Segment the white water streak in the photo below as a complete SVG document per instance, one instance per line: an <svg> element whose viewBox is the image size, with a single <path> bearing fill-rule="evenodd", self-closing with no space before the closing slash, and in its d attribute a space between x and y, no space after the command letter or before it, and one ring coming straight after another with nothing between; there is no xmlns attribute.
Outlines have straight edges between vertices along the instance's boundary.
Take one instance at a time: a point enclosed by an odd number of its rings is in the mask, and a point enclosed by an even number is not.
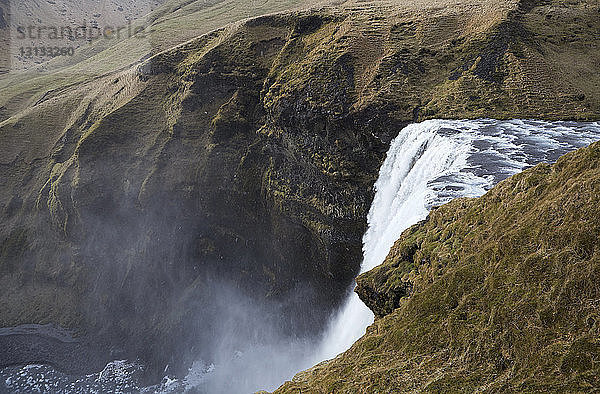
<svg viewBox="0 0 600 394"><path fill-rule="evenodd" d="M600 138L600 123L552 123L540 121L498 121L485 119L473 121L432 120L406 126L392 142L375 185L375 195L368 217L368 229L363 238L363 261L360 272L365 272L382 263L393 245L405 229L421 220L425 219L432 206L443 204L457 197L473 197L480 196L497 182L530 166L543 161L554 161L562 154L588 144ZM373 314L353 291L343 308L332 321L314 360L320 361L334 357L347 349L364 334L365 330L373 321Z"/></svg>

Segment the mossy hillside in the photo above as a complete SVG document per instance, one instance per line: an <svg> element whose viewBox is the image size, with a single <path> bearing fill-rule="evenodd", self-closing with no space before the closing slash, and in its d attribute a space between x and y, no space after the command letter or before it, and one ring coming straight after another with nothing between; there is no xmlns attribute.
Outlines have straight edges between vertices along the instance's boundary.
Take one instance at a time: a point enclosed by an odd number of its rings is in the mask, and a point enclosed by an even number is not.
<svg viewBox="0 0 600 394"><path fill-rule="evenodd" d="M298 375L276 392L361 392L422 390L431 392L514 391L584 392L598 387L600 375L597 362L600 357L598 308L600 264L598 245L600 222L598 212L600 180L600 143L564 156L554 165L542 164L506 180L479 199L458 199L431 212L427 219L404 232L382 265L358 277L357 292L372 310L380 316L363 337L341 356ZM409 284L410 291L401 292Z"/></svg>
<svg viewBox="0 0 600 394"><path fill-rule="evenodd" d="M17 120L3 122L6 157L7 190L16 190L28 183L28 193L20 192L17 201L6 193L6 228L21 225L35 229L27 244L17 232L9 233L4 244L10 266L6 275L19 275L25 280L14 283L3 301L13 313L3 315L5 325L48 320L96 337L128 338L128 347L148 361L156 360L155 348L161 363L168 362L165 346L173 350L172 338L183 338L185 332L211 332L211 327L186 327L190 314L210 316L214 294L207 288L206 271L218 271L224 280L233 281L259 299L283 300L289 293L313 286L327 288L329 293L319 294L316 302L329 304L342 294L330 284L348 282L355 271L342 268L327 256L329 245L318 242L323 233L304 228L291 210L305 211L297 206L304 203L288 195L285 209L269 203L272 190L265 154L278 154L278 161L290 161L288 152L276 153L277 147L256 140L258 94L269 69L262 64L289 32L283 19L273 18L273 23L217 33L180 48L181 52L161 54L149 66L114 75L99 82L78 87L65 97L49 99L32 109L38 115L50 113L53 105L65 111L48 120L53 126L37 124L38 119L26 113ZM80 301L76 306L60 294L65 278L53 273L63 270L83 273L69 296ZM324 318L318 307L312 317L302 316L303 329L295 324L293 329L314 330ZM30 130L30 147L40 145L39 150L26 150L14 130ZM57 295L38 305L40 280ZM329 219L318 214L314 227L333 228L321 223ZM165 258L175 260L179 264L166 264L164 253L174 254ZM41 126L54 134L33 133ZM262 46L260 62L254 61L258 48ZM306 294L303 300L310 304L314 294ZM327 265L309 265L309 261L324 261ZM306 244L320 245L313 250L306 250ZM44 242L66 246L53 249ZM31 274L32 264L41 275ZM87 94L93 89L98 89L95 97ZM303 262L290 267L288 261ZM147 340L156 345L150 350ZM58 316L52 310L63 310Z"/></svg>
<svg viewBox="0 0 600 394"><path fill-rule="evenodd" d="M0 293L0 301L10 309L2 325L51 321L119 346L127 345L128 356L142 356L161 371L172 355L191 353L189 343L214 329L220 312L214 278L222 278L256 303L272 303L288 318L284 332L316 333L323 327L329 314L341 302L358 269L361 257L361 240L378 170L389 142L407 122L426 117L479 116L481 109L468 110L461 104L477 94L503 103L503 107L489 106L489 116L587 118L595 109L595 95L563 100L561 106L532 94L525 105L522 96L538 86L558 94L554 81L559 75L551 68L522 93L510 94L505 68L518 75L522 67L536 68L537 58L527 52L511 64L512 46L501 45L491 58L491 80L471 62L495 44L508 21L529 29L528 14L546 10L547 5L527 9L514 2L468 2L446 9L425 1L417 3L349 3L317 10L269 15L229 25L160 53L131 67L53 91L0 123L1 176L0 204L3 278L23 278L3 281L10 291ZM563 54L579 44L559 42L548 48L525 33L512 41ZM424 113L425 104L446 93L443 86L464 80L446 105ZM575 11L591 23L581 26L582 44L587 42L595 7ZM55 289L58 295L39 304L40 288ZM597 64L580 58L577 68L595 69ZM587 81L573 77L575 91ZM563 5L555 3L556 12L566 12ZM198 315L205 317L201 322L187 317ZM42 89L46 81L31 81Z"/></svg>

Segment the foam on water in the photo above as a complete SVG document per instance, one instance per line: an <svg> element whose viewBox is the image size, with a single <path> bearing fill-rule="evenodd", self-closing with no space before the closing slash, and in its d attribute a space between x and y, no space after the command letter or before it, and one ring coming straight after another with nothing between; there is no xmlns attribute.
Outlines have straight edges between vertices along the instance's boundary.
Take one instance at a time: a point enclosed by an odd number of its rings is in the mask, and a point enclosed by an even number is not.
<svg viewBox="0 0 600 394"><path fill-rule="evenodd" d="M139 392L140 388L134 376L142 367L138 364L128 362L124 360L109 362L104 369L98 373L81 376L73 376L62 373L47 365L30 365L19 367L8 367L0 370L0 379L4 384L4 388L10 392L19 393L110 393L124 393Z"/></svg>

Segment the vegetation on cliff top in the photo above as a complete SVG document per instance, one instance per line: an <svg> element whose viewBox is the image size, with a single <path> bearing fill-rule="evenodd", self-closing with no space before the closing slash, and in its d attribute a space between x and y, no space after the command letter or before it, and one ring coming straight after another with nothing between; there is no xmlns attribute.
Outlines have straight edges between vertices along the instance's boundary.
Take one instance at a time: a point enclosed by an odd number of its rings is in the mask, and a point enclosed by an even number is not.
<svg viewBox="0 0 600 394"><path fill-rule="evenodd" d="M456 200L432 211L427 219L406 230L394 246L383 264L359 277L357 291L361 298L379 317L363 337L341 356L299 374L276 392L384 392L421 390L433 392L513 391L522 392L584 392L600 385L600 248L600 142L564 156L554 165L541 164L502 182L481 198Z"/></svg>

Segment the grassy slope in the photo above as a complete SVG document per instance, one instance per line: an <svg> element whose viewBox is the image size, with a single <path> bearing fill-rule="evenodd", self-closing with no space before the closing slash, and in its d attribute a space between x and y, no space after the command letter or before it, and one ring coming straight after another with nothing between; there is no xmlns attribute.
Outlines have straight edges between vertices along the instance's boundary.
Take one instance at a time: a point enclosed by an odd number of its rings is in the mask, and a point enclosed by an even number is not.
<svg viewBox="0 0 600 394"><path fill-rule="evenodd" d="M491 112L500 113L519 111L538 117L540 99L551 101L555 111L544 115L556 117L567 111L574 117L590 118L598 105L596 91L600 85L594 66L600 60L595 35L598 25L595 6L587 1L522 2L521 12L514 12L509 22L497 25L515 5L515 1L436 2L423 1L378 1L371 2L346 1L331 11L340 15L353 14L346 32L359 63L359 74L356 81L361 103L369 103L376 93L386 100L401 101L406 110L419 109L419 115L426 117L441 112L453 117L487 115ZM159 52L232 22L263 14L307 7L333 7L327 1L279 2L274 1L258 2L253 7L240 0L215 0L211 1L169 0L161 8L135 23L146 26L144 39L130 38L119 41L101 40L86 49L79 50L74 59L58 59L49 66L50 72L32 72L12 74L0 79L0 107L5 118L34 103L47 92L54 93L74 84L89 81L107 73L125 68L152 54ZM434 97L423 97L423 90L437 84ZM420 72L431 67L441 69L437 75ZM480 91L486 93L465 95L465 91ZM503 81L501 90L494 82Z"/></svg>
<svg viewBox="0 0 600 394"><path fill-rule="evenodd" d="M598 93L600 77L596 67L600 62L600 51L594 35L598 28L597 7L585 1L571 3L560 1L533 7L534 2L494 1L475 1L456 4L422 2L394 2L346 3L338 7L325 7L321 14L335 14L337 21L325 25L299 45L293 39L276 60L269 80L274 83L266 94L266 105L276 111L277 102L298 98L310 106L327 107L336 95L322 88L331 81L332 73L326 69L339 60L348 61L352 77L345 92L350 106L333 115L386 108L387 116L403 121L436 117L543 117L547 119L594 119L600 109ZM53 114L35 115L37 103L54 99L53 103L79 102L82 95L99 97L93 101L109 100L102 88L120 72L150 53L166 49L172 45L246 16L285 9L289 4L268 2L249 10L232 1L212 3L171 0L147 19L152 32L141 46L136 38L125 40L73 65L59 65L52 73L8 75L0 80L0 104L5 115L14 118L0 124L5 129L23 116L57 131L64 128L63 115L57 121L41 119Z"/></svg>
<svg viewBox="0 0 600 394"><path fill-rule="evenodd" d="M383 265L359 277L357 293L381 316L352 348L339 357L300 374L276 392L384 392L423 390L432 392L515 391L584 392L600 385L600 304L600 251L597 244L600 234L600 143L588 147L564 156L554 165L540 165L504 181L481 198L456 200L433 211L426 220L408 229L395 244ZM410 287L409 295L397 296Z"/></svg>
<svg viewBox="0 0 600 394"><path fill-rule="evenodd" d="M26 72L16 72L0 77L0 114L2 119L15 114L27 106L35 103L47 92L61 91L67 87L91 81L103 75L127 68L150 56L230 23L261 15L315 5L317 1L276 1L272 0L252 2L241 0L168 0L156 10L134 22L134 27L144 27L143 38L133 37L124 37L120 40L99 40L78 49L74 57L58 58L46 63L42 67Z"/></svg>

